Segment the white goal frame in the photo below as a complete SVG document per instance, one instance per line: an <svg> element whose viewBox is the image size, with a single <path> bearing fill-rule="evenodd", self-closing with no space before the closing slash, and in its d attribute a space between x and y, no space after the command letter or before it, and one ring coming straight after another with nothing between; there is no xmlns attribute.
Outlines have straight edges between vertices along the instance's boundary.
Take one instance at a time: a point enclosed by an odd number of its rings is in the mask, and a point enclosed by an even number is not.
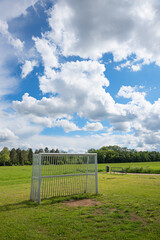
<svg viewBox="0 0 160 240"><path fill-rule="evenodd" d="M40 205L41 199L59 196L64 196L83 193L87 193L98 194L98 182L97 159L97 154L95 153L76 154L58 153L40 153L38 154L34 154L33 159L32 176L31 187L30 200L37 201Z"/></svg>

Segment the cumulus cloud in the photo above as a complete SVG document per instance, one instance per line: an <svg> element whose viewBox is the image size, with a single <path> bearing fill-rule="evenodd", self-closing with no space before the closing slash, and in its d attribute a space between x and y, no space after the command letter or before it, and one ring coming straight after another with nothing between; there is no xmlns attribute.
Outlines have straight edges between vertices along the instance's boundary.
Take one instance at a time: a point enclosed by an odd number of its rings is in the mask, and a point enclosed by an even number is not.
<svg viewBox="0 0 160 240"><path fill-rule="evenodd" d="M136 87L137 89L137 87L126 86L122 86L119 91L117 95L117 96L126 98L130 98L132 99L132 103L142 105L147 104L147 106L150 106L150 103L145 100L146 93L145 92L141 92L137 91Z"/></svg>
<svg viewBox="0 0 160 240"><path fill-rule="evenodd" d="M146 93L139 88L128 86L122 86L117 94L116 102L107 89L109 82L105 75L106 70L101 58L106 53L112 53L114 63L116 60L116 70L120 70L126 67L132 71L140 71L143 65L154 62L160 67L160 58L159 53L160 47L159 42L160 32L159 28L160 18L159 16L160 4L158 0L126 1L110 0L90 1L59 0L54 4L53 8L48 11L50 30L37 37L32 38L35 45L33 50L37 51L37 59L27 57L22 68L21 77L24 78L32 71L35 66L43 64L44 70L43 74L39 75L39 87L43 96L37 100L35 96L31 96L27 93L23 94L22 101L13 101L13 107L16 113L9 115L7 121L5 116L1 122L1 128L7 129L7 136L0 132L1 139L7 142L14 138L17 145L22 143L18 140L23 138L23 145L32 147L32 145L39 147L41 144L50 147L50 142L56 142L58 148L69 151L77 150L81 151L91 147L97 148L109 144L132 146L138 149L151 149L154 147L158 149L160 129L160 101L159 99L152 104L146 100ZM33 0L23 1L21 10L19 7L20 1L16 0L17 8L11 11L11 15L4 18L2 13L2 20L0 24L1 39L6 39L14 48L23 49L23 42L9 34L7 20L10 18L15 17L22 13L24 14L27 7L37 2ZM66 133L73 131L87 131L92 132L107 129L100 121L106 120L110 123L111 127L108 133L98 134L81 138L81 136L72 138L43 136L42 132L44 128L62 127ZM14 79L7 80L8 75L1 72L7 78L3 79L0 73L1 90L0 94L7 94L11 92L11 88L16 86L17 81ZM86 119L87 123L84 127L79 127L76 121L75 125L74 116L75 112L79 118ZM120 97L127 99L127 104L122 104L118 103ZM2 0L2 7L6 3ZM3 65L0 58L0 66ZM123 131L123 135L118 134Z"/></svg>
<svg viewBox="0 0 160 240"><path fill-rule="evenodd" d="M136 116L132 122L130 126L132 128L134 135L138 138L140 143L143 143L143 147L145 150L150 143L150 149L154 149L155 147L159 145L160 124L160 99L159 99L152 104L148 101L145 99L146 93L137 91L136 86L135 88L128 86L122 86L118 94L120 96L126 98L130 98L131 100L128 104L131 110L135 115ZM140 144L141 145L136 145L138 146L142 145Z"/></svg>
<svg viewBox="0 0 160 240"><path fill-rule="evenodd" d="M46 74L39 78L40 82L40 88L43 93L51 93L55 94L58 93L61 100L66 103L71 103L70 108L74 110L79 109L85 105L83 104L87 104L86 107L89 107L88 105L90 101L101 102L105 101L105 97L103 100L103 96L105 95L105 90L101 87L106 87L109 85L109 81L107 79L104 75L105 68L103 64L101 64L96 61L77 61L75 62L68 62L61 65L61 71L56 71L52 69L47 69ZM93 107L91 103L90 109Z"/></svg>
<svg viewBox="0 0 160 240"><path fill-rule="evenodd" d="M11 140L13 144L13 146L15 142L19 143L25 139L28 139L33 136L33 135L38 134L43 130L43 126L38 125L34 124L30 121L30 116L26 117L18 115L17 114L12 112L10 113L4 113L2 109L1 113L0 130L1 128L0 135L1 133L1 138L6 139L6 145L8 142L10 147L11 145ZM3 139L2 144L3 144L4 140Z"/></svg>
<svg viewBox="0 0 160 240"><path fill-rule="evenodd" d="M115 68L118 72L119 71L124 68L127 68L134 72L140 71L142 69L143 63L136 63L136 58L134 61L130 61L128 60L124 62L126 63L122 63L116 66Z"/></svg>
<svg viewBox="0 0 160 240"><path fill-rule="evenodd" d="M135 64L137 65L132 65L131 67L132 71L136 72L141 70L142 66L142 64Z"/></svg>
<svg viewBox="0 0 160 240"><path fill-rule="evenodd" d="M138 150L159 150L159 138L157 134L156 137L149 135L139 137L139 138L129 133L124 134L122 135L110 132L109 133L97 134L90 136L80 136L76 137L62 136L50 136L39 134L38 131L31 134L30 130L27 136L25 134L19 138L6 138L5 137L6 141L0 141L0 147L3 148L4 144L10 148L14 147L17 148L19 147L24 148L45 148L47 145L50 149L53 148L63 150L69 152L86 152L88 148L93 148L97 149L103 146L111 145L127 146L131 148L135 148ZM33 131L34 128L29 129ZM27 128L26 131L27 133Z"/></svg>
<svg viewBox="0 0 160 240"><path fill-rule="evenodd" d="M120 61L127 58L130 54L135 54L137 59L144 61L144 65L154 61L158 65L160 65L160 61L159 52L160 48L159 41L160 32L159 27L160 17L159 12L160 8L160 4L158 0L150 1L149 0L141 1L137 0L133 1L124 1L126 0L118 1L105 0L95 1L89 0L85 1L63 0L59 0L50 12L50 17L49 22L52 30L48 35L61 49L64 56L77 55L86 58L97 58L101 57L103 53L112 52L115 61ZM134 71L138 71L141 65L136 65L131 69Z"/></svg>
<svg viewBox="0 0 160 240"><path fill-rule="evenodd" d="M35 41L35 46L37 50L40 54L42 58L44 66L47 68L48 67L56 67L56 69L59 65L57 55L56 45L52 42L52 43L48 40L45 38L44 37L40 39L41 38L34 38L33 36L33 40Z"/></svg>
<svg viewBox="0 0 160 240"><path fill-rule="evenodd" d="M159 122L159 116L158 112L160 107L160 101L155 101L153 105L145 99L145 92L139 92L136 87L122 86L118 93L118 96L129 99L129 102L126 104L120 104L116 103L113 99L108 93L104 92L103 94L103 98L94 91L96 91L94 88L91 97L85 87L81 89L85 90L84 95L85 99L79 100L79 95L77 99L75 95L76 90L72 93L66 91L66 96L63 96L61 91L58 96L48 98L44 97L40 100L36 100L35 98L31 97L27 94L24 95L22 102L18 101L14 101L13 106L16 111L21 115L26 116L32 116L33 121L34 123L34 115L37 122L42 123L47 116L46 126L52 127L55 126L62 126L66 132L80 130L79 127L72 122L61 118L72 118L75 111L81 116L87 117L87 118L95 121L103 117L103 119L107 118L113 126L113 131L119 131L130 132L131 130L135 133L143 134L149 130L153 130L154 125L157 132L160 120ZM86 126L84 126L81 130L90 131L98 131L103 129L103 125L99 122L87 122ZM154 112L156 117L152 118ZM71 85L72 86L72 81L74 81L74 78L72 78ZM53 89L50 86L49 89ZM71 90L74 86L70 88ZM90 91L93 90L89 88ZM55 119L59 118L59 120Z"/></svg>
<svg viewBox="0 0 160 240"><path fill-rule="evenodd" d="M16 137L15 135L12 131L6 128L2 129L0 131L0 142L4 143L3 142L13 141L18 139L17 135Z"/></svg>
<svg viewBox="0 0 160 240"><path fill-rule="evenodd" d="M62 99L51 97L53 98L48 98L44 97L40 100L38 100L28 95L30 94L26 93L23 97L22 102L18 101L13 101L13 106L16 111L21 114L26 116L31 114L34 115L41 117L42 116L51 116L55 118L55 119L58 118L69 117L66 110L71 111L69 105L67 110L66 108L66 104L65 103L60 100Z"/></svg>
<svg viewBox="0 0 160 240"><path fill-rule="evenodd" d="M83 128L83 130L88 131L98 131L103 130L103 125L99 122L94 122L90 123L92 122L87 122L87 123Z"/></svg>
<svg viewBox="0 0 160 240"><path fill-rule="evenodd" d="M11 75L10 68L9 70L5 63L9 60L7 59L12 59L14 55L13 47L11 50L8 46L4 47L5 43L5 40L0 37L0 72L0 99L2 99L2 97L8 94L14 93L18 86L19 81L15 76Z"/></svg>
<svg viewBox="0 0 160 240"><path fill-rule="evenodd" d="M71 116L75 112L77 112L79 116L84 116L95 119L104 118L104 114L107 114L107 111L114 111L111 106L112 102L114 102L110 95L106 93L103 87L107 87L109 83L107 79L104 75L104 65L99 63L95 61L79 61L75 62L71 62L65 63L61 66L61 71L56 71L50 68L46 70L46 75L40 77L40 88L43 93L59 94L49 98L44 97L40 100L36 100L35 98L31 97L27 94L24 95L22 102L18 101L14 101L14 106L15 110L21 113L26 114L31 113L36 114L40 116L45 114L57 118L67 117Z"/></svg>
<svg viewBox="0 0 160 240"><path fill-rule="evenodd" d="M31 72L32 72L35 66L38 66L38 64L35 60L31 61L26 60L23 66L22 67L21 77L24 78Z"/></svg>
<svg viewBox="0 0 160 240"><path fill-rule="evenodd" d="M34 146L35 150L37 148L45 148L47 145L51 150L52 148L57 149L55 148L69 152L85 152L90 148L99 148L102 146L111 144L112 141L113 145L125 146L129 144L135 144L136 140L134 136L126 135L121 136L119 135L113 135L107 134L101 135L95 134L97 135L87 136L72 137L66 136L50 136L35 134L30 136L30 138L24 138L23 141L19 139L20 140L15 140L13 144L13 142L8 142L10 147L12 147L19 148L17 147L29 148ZM6 141L6 146L8 146L7 143ZM0 145L1 147L1 142Z"/></svg>
<svg viewBox="0 0 160 240"><path fill-rule="evenodd" d="M0 33L7 38L9 43L14 47L19 50L22 50L24 45L24 41L23 43L20 39L17 38L14 38L8 31L8 26L7 22L3 21L0 20Z"/></svg>
<svg viewBox="0 0 160 240"><path fill-rule="evenodd" d="M18 0L14 0L14 2L11 0L1 0L0 5L1 5L0 12L0 18L1 20L6 21L19 16L19 15L24 14L26 13L26 9L32 5L32 6L39 0L22 0L24 1Z"/></svg>
<svg viewBox="0 0 160 240"><path fill-rule="evenodd" d="M10 74L10 73L7 69L3 68L2 67L2 70L0 65L0 70L1 70L0 74L0 86L1 84L0 91L0 101L5 95L9 94L14 93L14 92L18 85L18 81L15 77L11 77Z"/></svg>
<svg viewBox="0 0 160 240"><path fill-rule="evenodd" d="M55 124L54 122L53 126L62 127L63 127L64 131L67 133L72 131L76 131L81 129L73 123L74 122L69 121L66 119L63 119L55 121Z"/></svg>
<svg viewBox="0 0 160 240"><path fill-rule="evenodd" d="M43 117L37 116L31 114L29 115L29 119L32 123L36 123L34 124L39 125L43 127L44 129L46 127L51 128L53 125L53 120L51 118L47 117Z"/></svg>
<svg viewBox="0 0 160 240"><path fill-rule="evenodd" d="M111 129L102 134L85 137L82 145L80 142L82 137L77 138L75 137L69 139L74 142L72 151L77 143L80 150L92 147L98 148L99 146L106 145L109 138L108 144L115 144L120 145L120 144L141 150L145 149L150 150L152 149L159 150L160 120L160 101L159 99L152 104L145 99L145 92L139 92L137 87L123 86L118 92L119 97L127 98L130 101L126 104L118 104L114 102L113 106L117 111L108 113L108 118L112 125ZM56 98L42 98L42 100L37 100L26 94L23 98L22 102L14 101L14 107L21 117L16 124L24 125L25 127L17 127L11 122L6 124L12 126L13 132L19 137L23 138L23 144L27 143L27 139L30 139L34 145L35 143L35 137L46 127L63 127L65 132L76 131L99 131L104 129L103 125L99 122L89 122L82 128L78 127L71 118L73 113L70 112L70 120L65 117L67 104L59 113L59 117L57 114L54 107L57 102ZM69 149L65 137L59 137L56 141L57 146L62 149L66 148ZM46 136L37 137L38 141L45 142ZM29 124L29 121L35 123L36 125ZM121 135L116 132L125 132ZM104 107L102 111L106 111ZM96 138L96 145L94 142Z"/></svg>
<svg viewBox="0 0 160 240"><path fill-rule="evenodd" d="M15 93L18 87L20 81L19 80L17 74L15 77L15 68L13 73L13 69L17 62L23 62L25 57L21 57L24 53L24 42L23 42L18 38L10 33L8 25L10 20L11 22L13 18L16 18L22 14L26 14L26 9L32 5L32 6L38 1L36 0L23 0L25 1L15 0L14 2L11 0L1 0L0 3L0 57L0 99L1 99L6 95L10 94ZM30 51L30 50L27 53L27 57ZM10 63L9 65L7 64Z"/></svg>

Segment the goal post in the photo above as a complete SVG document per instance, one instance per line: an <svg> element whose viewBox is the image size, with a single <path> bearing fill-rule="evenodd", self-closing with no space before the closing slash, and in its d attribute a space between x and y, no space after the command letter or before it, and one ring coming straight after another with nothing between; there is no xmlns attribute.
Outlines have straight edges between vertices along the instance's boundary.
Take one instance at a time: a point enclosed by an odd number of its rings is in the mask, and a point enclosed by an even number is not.
<svg viewBox="0 0 160 240"><path fill-rule="evenodd" d="M41 153L39 154L34 154L33 160L32 175L31 188L30 199L33 201L41 202L41 199L59 196L64 196L83 193L94 193L98 194L98 182L97 159L97 153L76 154L56 153Z"/></svg>

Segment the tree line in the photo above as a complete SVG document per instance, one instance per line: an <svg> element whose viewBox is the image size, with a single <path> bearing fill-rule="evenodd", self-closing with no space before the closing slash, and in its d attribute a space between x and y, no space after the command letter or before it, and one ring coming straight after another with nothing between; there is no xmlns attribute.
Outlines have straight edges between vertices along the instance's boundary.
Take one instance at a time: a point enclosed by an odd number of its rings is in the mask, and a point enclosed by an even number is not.
<svg viewBox="0 0 160 240"><path fill-rule="evenodd" d="M99 149L95 150L97 149L92 148L88 150L88 153L97 153L97 157L98 163L116 163L135 162L153 162L160 161L160 153L155 151L137 151L133 149L129 149L125 147L122 148L118 146L104 146ZM32 148L30 148L26 150L22 150L19 148L17 149L13 148L10 150L6 147L4 147L0 153L0 166L25 165L32 165L33 161L33 153L37 154L40 153L59 153L59 149L52 149L50 151L48 147L37 149L33 152Z"/></svg>
<svg viewBox="0 0 160 240"><path fill-rule="evenodd" d="M4 147L0 153L0 166L6 166L19 165L23 166L24 165L32 165L33 161L33 152L32 148L30 148L26 150L22 150L19 148L17 149L13 148L10 150L6 147ZM36 154L45 152L46 153L58 153L59 151L58 149L54 150L54 149L49 150L47 146L45 149L39 148L41 149L36 149L34 153Z"/></svg>
<svg viewBox="0 0 160 240"><path fill-rule="evenodd" d="M97 153L97 157L98 163L116 163L135 162L151 162L160 161L160 153L155 151L150 151L152 152L146 151L137 151L133 149L129 149L125 147L122 148L118 146L104 146L97 150L92 148L87 151L90 153Z"/></svg>

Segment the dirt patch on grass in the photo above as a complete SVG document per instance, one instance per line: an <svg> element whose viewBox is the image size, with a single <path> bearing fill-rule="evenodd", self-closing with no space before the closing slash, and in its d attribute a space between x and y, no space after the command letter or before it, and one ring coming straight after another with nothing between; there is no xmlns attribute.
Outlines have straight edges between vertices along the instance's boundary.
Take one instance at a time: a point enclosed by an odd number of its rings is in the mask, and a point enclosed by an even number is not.
<svg viewBox="0 0 160 240"><path fill-rule="evenodd" d="M146 219L143 218L139 216L134 213L130 213L131 218L130 221L136 222L134 221L139 221L143 223L146 223Z"/></svg>
<svg viewBox="0 0 160 240"><path fill-rule="evenodd" d="M62 204L69 205L67 206L74 207L83 206L85 207L98 205L102 205L102 203L97 201L91 200L93 199L87 199L75 200L71 199L73 200L63 202Z"/></svg>
<svg viewBox="0 0 160 240"><path fill-rule="evenodd" d="M104 212L100 209L96 209L94 213L92 214L95 215L104 215Z"/></svg>
<svg viewBox="0 0 160 240"><path fill-rule="evenodd" d="M115 208L111 208L113 209L109 209L108 208L109 212L114 212L118 210Z"/></svg>
<svg viewBox="0 0 160 240"><path fill-rule="evenodd" d="M37 232L42 233L42 234L47 232L46 229L41 227L42 228L38 228L37 231Z"/></svg>

